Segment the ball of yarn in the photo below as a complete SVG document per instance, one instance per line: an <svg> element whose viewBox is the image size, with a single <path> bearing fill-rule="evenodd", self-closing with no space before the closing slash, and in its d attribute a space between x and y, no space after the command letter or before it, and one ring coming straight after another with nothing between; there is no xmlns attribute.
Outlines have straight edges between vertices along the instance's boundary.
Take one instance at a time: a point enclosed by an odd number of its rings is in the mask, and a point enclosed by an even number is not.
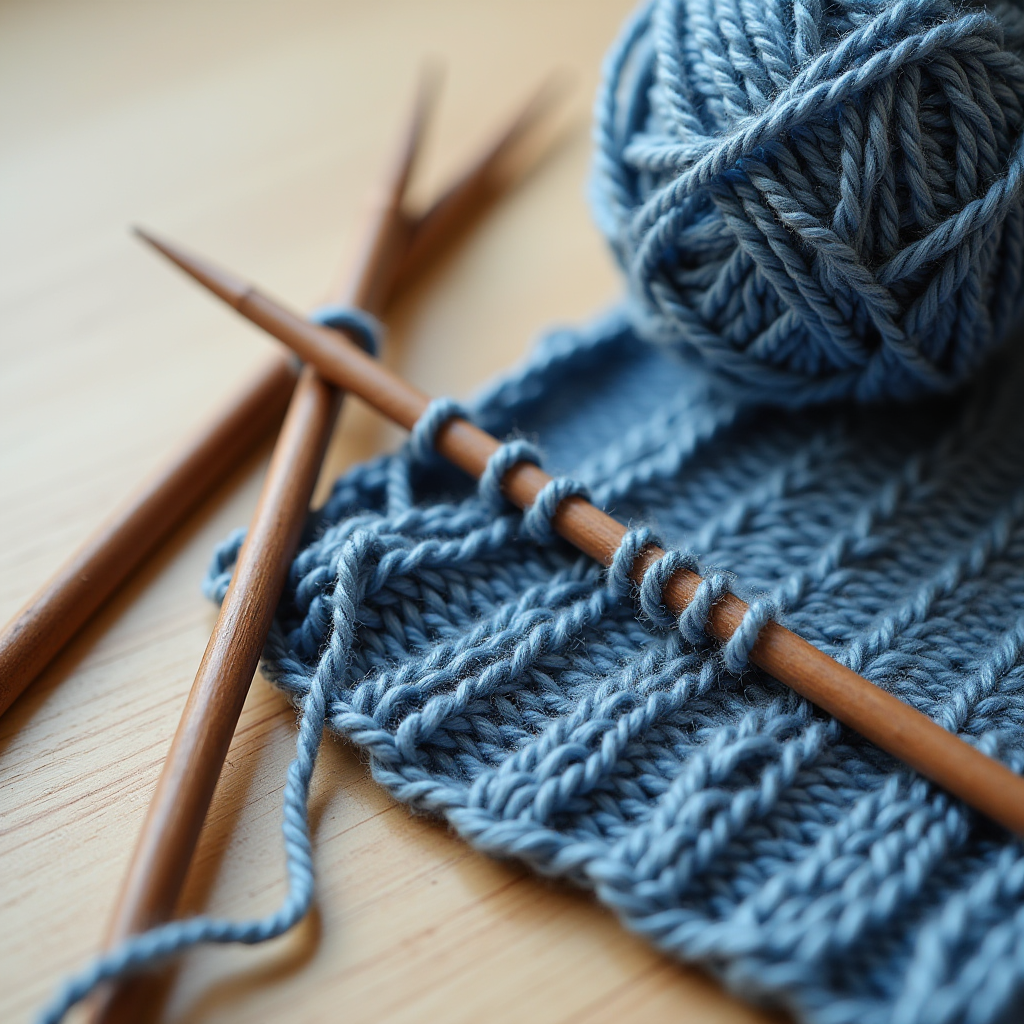
<svg viewBox="0 0 1024 1024"><path fill-rule="evenodd" d="M793 404L844 397L866 400L906 398L952 389L965 380L1004 340L1023 307L1024 13L1007 3L971 8L940 0L656 0L637 11L608 58L596 114L595 214L627 275L631 315L640 336L700 358L761 399Z"/></svg>

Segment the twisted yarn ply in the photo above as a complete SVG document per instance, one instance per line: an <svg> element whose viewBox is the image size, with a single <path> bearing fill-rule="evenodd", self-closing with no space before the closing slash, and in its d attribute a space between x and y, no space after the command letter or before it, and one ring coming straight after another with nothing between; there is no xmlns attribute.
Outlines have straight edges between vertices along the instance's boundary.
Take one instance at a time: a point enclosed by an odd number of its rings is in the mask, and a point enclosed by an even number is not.
<svg viewBox="0 0 1024 1024"><path fill-rule="evenodd" d="M1000 342L1022 308L1024 124L1024 15L1017 2L968 7L943 0L655 0L638 11L609 57L597 112L594 202L597 218L627 276L635 329L644 337L700 358L763 399L794 403L849 396L870 400L946 391L967 379Z"/></svg>

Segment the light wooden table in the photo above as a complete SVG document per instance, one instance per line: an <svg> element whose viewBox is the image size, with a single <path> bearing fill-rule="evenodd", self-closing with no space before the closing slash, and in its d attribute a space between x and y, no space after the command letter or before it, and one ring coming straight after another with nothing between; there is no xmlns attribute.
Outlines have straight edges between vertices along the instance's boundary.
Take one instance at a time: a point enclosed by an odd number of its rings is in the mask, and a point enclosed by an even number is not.
<svg viewBox="0 0 1024 1024"><path fill-rule="evenodd" d="M617 279L584 204L589 107L601 61L630 0L403 2L21 2L0 5L0 614L5 620L123 496L264 359L271 343L203 295L130 239L125 229L133 220L156 227L250 275L296 305L308 307L327 295L361 224L367 195L388 157L423 55L444 58L449 81L421 183L434 185L557 64L575 70L577 130L568 143L400 311L390 337L393 364L430 392L463 395L519 357L544 324L580 320L615 296ZM769 1020L727 997L701 974L671 964L624 930L586 895L549 885L476 853L431 821L413 816L374 786L356 750L329 739L318 766L312 803L319 885L318 912L295 933L262 949L203 949L184 960L161 1016L169 1021L677 1021L724 1024ZM96 951L159 768L216 614L197 589L213 543L249 518L266 456L241 469L0 723L0 1020L26 1021L59 979ZM293 750L294 711L260 678L247 702L189 883L185 908L247 918L275 907L285 891L279 825L283 772ZM322 485L353 461L396 441L396 435L350 401L330 453Z"/></svg>

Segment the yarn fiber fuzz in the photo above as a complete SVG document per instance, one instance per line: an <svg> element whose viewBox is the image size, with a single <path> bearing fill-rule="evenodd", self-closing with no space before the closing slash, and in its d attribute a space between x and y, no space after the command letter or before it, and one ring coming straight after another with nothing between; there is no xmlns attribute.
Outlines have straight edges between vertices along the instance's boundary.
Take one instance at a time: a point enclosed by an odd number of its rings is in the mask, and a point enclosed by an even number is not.
<svg viewBox="0 0 1024 1024"><path fill-rule="evenodd" d="M967 380L1000 342L1022 309L1022 159L1024 19L1019 4L959 5L940 0L656 0L638 11L608 58L596 126L598 155L593 182L596 216L627 276L635 328L644 337L701 359L760 398L794 404L849 395L868 400L948 390Z"/></svg>

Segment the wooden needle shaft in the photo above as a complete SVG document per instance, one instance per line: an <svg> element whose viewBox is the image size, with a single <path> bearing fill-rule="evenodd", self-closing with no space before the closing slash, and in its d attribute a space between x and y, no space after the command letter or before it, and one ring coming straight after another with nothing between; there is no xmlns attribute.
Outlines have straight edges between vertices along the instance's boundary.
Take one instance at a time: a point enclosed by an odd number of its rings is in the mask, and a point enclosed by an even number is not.
<svg viewBox="0 0 1024 1024"><path fill-rule="evenodd" d="M293 394L235 570L164 765L108 933L108 947L166 920L172 915L281 594L340 405L341 393L309 367L303 370ZM347 302L374 314L382 309L410 231L401 205L434 93L422 89L415 114ZM139 979L110 988L95 1007L93 1022L134 1021L148 989L145 980Z"/></svg>
<svg viewBox="0 0 1024 1024"><path fill-rule="evenodd" d="M298 369L286 358L276 357L154 477L113 514L0 631L0 715L6 710L132 573L217 486L280 424L296 381Z"/></svg>
<svg viewBox="0 0 1024 1024"><path fill-rule="evenodd" d="M179 893L265 638L284 580L283 571L294 550L337 407L336 393L307 368L301 375L276 445L259 503L213 633L200 666L154 796L107 936L110 944L169 918Z"/></svg>
<svg viewBox="0 0 1024 1024"><path fill-rule="evenodd" d="M519 180L545 151L551 139L540 139L537 129L546 119L568 84L563 74L549 77L516 116L468 168L417 219L410 243L397 274L398 287L403 289L418 278L437 259L437 255L508 190L512 183Z"/></svg>
<svg viewBox="0 0 1024 1024"><path fill-rule="evenodd" d="M907 704L825 655L800 637L776 623L767 624L751 652L751 660L803 696L971 806L1018 835L1024 835L1024 780ZM158 249L245 316L283 342L324 377L357 395L404 428L411 429L429 403L429 397L327 330L303 320L245 282L165 242L149 239ZM598 561L609 566L627 528L580 497L572 495L561 502L551 524L561 536ZM437 433L436 450L474 477L479 477L500 442L463 419L453 419ZM503 493L520 508L528 508L551 477L536 466L520 462L503 477ZM738 627L749 606L735 595L728 595L714 605L707 628L719 639L728 640ZM665 605L679 615L691 600L702 578L683 569L672 576L663 590ZM631 574L638 583L649 566L665 552L649 546L636 561Z"/></svg>

